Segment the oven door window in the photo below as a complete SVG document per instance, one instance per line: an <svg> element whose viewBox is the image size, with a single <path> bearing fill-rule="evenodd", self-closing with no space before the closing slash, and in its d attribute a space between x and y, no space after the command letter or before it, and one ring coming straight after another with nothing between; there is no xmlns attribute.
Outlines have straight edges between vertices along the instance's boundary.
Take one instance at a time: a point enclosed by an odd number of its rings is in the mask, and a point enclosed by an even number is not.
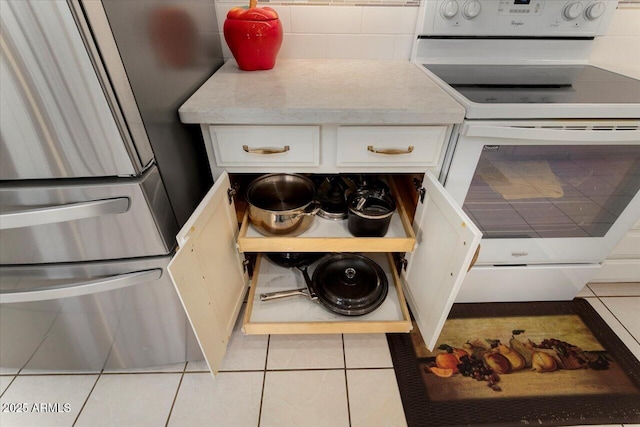
<svg viewBox="0 0 640 427"><path fill-rule="evenodd" d="M603 237L640 189L640 145L583 146L573 145L538 146L534 145L484 145L481 155L463 206L464 211L474 220L486 238Z"/></svg>

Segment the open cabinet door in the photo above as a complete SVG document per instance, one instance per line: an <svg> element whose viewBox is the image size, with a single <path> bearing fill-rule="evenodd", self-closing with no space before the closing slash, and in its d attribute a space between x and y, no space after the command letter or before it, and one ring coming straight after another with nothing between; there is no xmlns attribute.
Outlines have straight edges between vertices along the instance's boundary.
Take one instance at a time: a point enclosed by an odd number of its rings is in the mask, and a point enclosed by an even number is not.
<svg viewBox="0 0 640 427"><path fill-rule="evenodd" d="M168 267L169 272L208 365L212 374L217 373L225 353L228 341L243 302L243 298L248 285L248 277L244 270L241 256L236 247L238 228L234 204L227 194L230 184L229 176L225 171L218 179L191 216L177 236L179 248Z"/></svg>
<svg viewBox="0 0 640 427"><path fill-rule="evenodd" d="M431 173L426 171L423 183L425 191L423 202L418 204L413 226L416 236L416 249L407 259L407 268L403 275L404 285L408 302L427 347L432 351L481 240L482 234Z"/></svg>

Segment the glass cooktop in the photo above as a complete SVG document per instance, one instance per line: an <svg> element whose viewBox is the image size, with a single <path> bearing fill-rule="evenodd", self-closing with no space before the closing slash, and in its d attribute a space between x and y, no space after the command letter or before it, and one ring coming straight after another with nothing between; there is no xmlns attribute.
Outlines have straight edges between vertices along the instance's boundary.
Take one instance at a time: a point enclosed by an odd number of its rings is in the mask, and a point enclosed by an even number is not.
<svg viewBox="0 0 640 427"><path fill-rule="evenodd" d="M424 64L424 66L471 101L478 103L557 103L580 104L619 104L640 103L640 81L616 73L592 66L584 65L475 65L449 64Z"/></svg>

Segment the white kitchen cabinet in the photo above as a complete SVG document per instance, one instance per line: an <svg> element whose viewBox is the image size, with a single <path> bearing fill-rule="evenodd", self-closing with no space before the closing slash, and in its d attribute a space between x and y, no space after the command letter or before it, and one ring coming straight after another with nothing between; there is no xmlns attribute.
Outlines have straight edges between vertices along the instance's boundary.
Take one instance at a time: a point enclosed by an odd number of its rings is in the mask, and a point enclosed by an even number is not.
<svg viewBox="0 0 640 427"><path fill-rule="evenodd" d="M304 167L317 167L320 162L319 144L320 134L320 126L208 126L208 134L211 139L211 147L215 156L217 166L227 168L237 166L244 167L291 167L295 168Z"/></svg>
<svg viewBox="0 0 640 427"><path fill-rule="evenodd" d="M338 167L360 166L381 167L395 166L402 167L419 167L424 169L437 166L440 160L447 130L447 126L340 126L337 131L337 148L336 163Z"/></svg>
<svg viewBox="0 0 640 427"><path fill-rule="evenodd" d="M239 227L230 177L217 163L211 168L221 168L214 185L177 236L179 248L168 268L212 374L217 372L248 287L251 285L243 327L245 334L354 333L410 332L411 321L407 307L408 303L428 347L433 348L468 269L479 247L481 233L427 168L421 168L422 185L412 192L416 209L412 220L391 176L390 183L397 202L397 214L387 236L380 238L354 238L346 228L346 221L333 221L315 218L313 227L297 237L264 237L249 226L246 215ZM259 293L301 287L304 283L298 271L275 266L261 252L361 252L375 260L388 275L389 293L383 305L365 316L343 316L332 313L309 299L301 298L261 302ZM251 282L246 271L244 252L258 253ZM274 172L266 161L259 168L256 164L240 165L239 170L244 172L246 167L257 173ZM406 253L404 269L398 275L391 252ZM321 160L335 163L335 158Z"/></svg>
<svg viewBox="0 0 640 427"><path fill-rule="evenodd" d="M452 126L439 125L421 126L400 125L396 126L346 125L325 124L321 125L221 125L201 124L201 129L214 181L224 172L235 173L257 173L277 172L326 174L343 173L421 173L428 169L437 176L443 163L446 145L452 130Z"/></svg>
<svg viewBox="0 0 640 427"><path fill-rule="evenodd" d="M613 250L602 264L602 267L592 282L640 282L640 220L638 220Z"/></svg>

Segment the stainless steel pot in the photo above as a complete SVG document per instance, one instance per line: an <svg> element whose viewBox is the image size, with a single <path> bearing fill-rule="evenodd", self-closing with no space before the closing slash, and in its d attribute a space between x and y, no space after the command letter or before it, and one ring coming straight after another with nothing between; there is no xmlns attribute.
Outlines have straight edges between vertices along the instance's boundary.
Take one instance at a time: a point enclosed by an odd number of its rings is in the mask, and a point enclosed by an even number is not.
<svg viewBox="0 0 640 427"><path fill-rule="evenodd" d="M249 221L261 234L269 236L296 236L307 230L312 223L314 215L318 212L319 207L315 201L315 186L311 180L301 175L294 174L277 173L262 176L253 181L249 186L246 193L246 199L249 205Z"/></svg>

